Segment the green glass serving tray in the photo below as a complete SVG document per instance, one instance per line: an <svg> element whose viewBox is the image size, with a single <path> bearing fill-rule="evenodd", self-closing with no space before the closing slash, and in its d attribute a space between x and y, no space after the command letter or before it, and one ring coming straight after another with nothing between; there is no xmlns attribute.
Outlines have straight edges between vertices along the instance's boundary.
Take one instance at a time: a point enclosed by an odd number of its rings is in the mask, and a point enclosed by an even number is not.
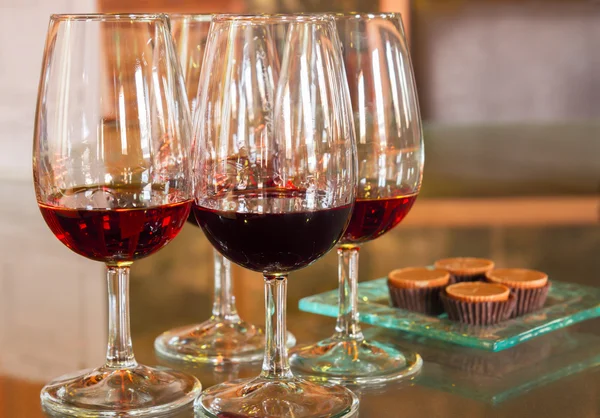
<svg viewBox="0 0 600 418"><path fill-rule="evenodd" d="M386 277L375 280L359 283L359 317L361 322L377 326L405 331L415 334L456 344L491 351L501 351L536 337L584 320L600 316L600 289L571 283L560 282L553 280L545 306L538 311L491 326L473 326L450 321L445 314L436 317L392 307L390 304ZM338 315L338 291L334 290L301 299L299 303L299 310L334 317Z"/></svg>

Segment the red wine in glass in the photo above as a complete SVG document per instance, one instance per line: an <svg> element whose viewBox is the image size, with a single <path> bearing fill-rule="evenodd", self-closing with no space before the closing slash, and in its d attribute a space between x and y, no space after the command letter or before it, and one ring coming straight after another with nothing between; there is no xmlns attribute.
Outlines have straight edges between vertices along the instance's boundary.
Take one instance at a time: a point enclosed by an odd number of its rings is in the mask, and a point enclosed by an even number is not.
<svg viewBox="0 0 600 418"><path fill-rule="evenodd" d="M377 199L357 199L353 211L350 222L341 241L342 244L360 244L377 238L389 231L402 221L411 209L417 197L417 193L412 195L399 196Z"/></svg>
<svg viewBox="0 0 600 418"><path fill-rule="evenodd" d="M54 235L64 244L75 252L90 259L107 263L130 262L147 256L157 251L168 243L179 233L191 209L191 199L159 206L106 209L75 209L39 203L41 213ZM89 189L63 193L77 200L77 195L88 193ZM112 189L112 195L119 196L119 190ZM123 196L130 196L125 191Z"/></svg>
<svg viewBox="0 0 600 418"><path fill-rule="evenodd" d="M190 211L190 212L186 220L186 222L196 227L198 227L198 224L195 216L194 211Z"/></svg>
<svg viewBox="0 0 600 418"><path fill-rule="evenodd" d="M306 266L321 257L333 247L342 234L347 224L353 205L347 205L322 209L306 209L302 204L307 199L305 190L268 189L255 193L247 192L239 193L222 200L211 199L211 203L215 203L217 208L211 208L194 204L194 211L199 224L214 247L226 257L248 269L265 273L286 273ZM244 208L259 205L264 207L265 213L244 211ZM228 210L229 206L237 210Z"/></svg>

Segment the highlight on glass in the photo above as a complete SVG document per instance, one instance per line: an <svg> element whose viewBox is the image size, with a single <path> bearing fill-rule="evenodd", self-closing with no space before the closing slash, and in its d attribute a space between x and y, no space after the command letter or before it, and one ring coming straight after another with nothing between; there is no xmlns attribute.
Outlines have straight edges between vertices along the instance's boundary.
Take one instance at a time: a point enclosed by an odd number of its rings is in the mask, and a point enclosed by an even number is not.
<svg viewBox="0 0 600 418"><path fill-rule="evenodd" d="M344 63L351 96L358 155L358 188L355 206L349 225L338 245L339 273L339 312L333 337L294 349L291 356L291 365L295 373L322 381L362 385L376 385L415 374L421 368L422 360L418 354L399 350L391 345L365 339L358 320L358 261L359 249L363 244L380 237L400 223L409 212L420 190L424 158L421 122L411 61L399 14L352 14L335 14L336 23L343 49Z"/></svg>
<svg viewBox="0 0 600 418"><path fill-rule="evenodd" d="M333 19L326 16L234 16L221 15L213 18L198 95L199 112L195 118L196 160L194 165L195 193L194 211L199 224L214 247L235 263L264 275L266 310L266 347L261 375L255 378L228 382L206 389L196 403L197 414L208 417L249 416L290 417L344 417L356 413L359 401L352 392L342 386L317 384L294 376L289 367L286 343L286 291L288 274L312 263L329 251L341 237L350 219L356 187L356 152L347 84L344 74L340 46ZM285 45L280 55L277 48Z"/></svg>
<svg viewBox="0 0 600 418"><path fill-rule="evenodd" d="M214 288L212 314L210 318L202 323L178 327L161 334L155 341L155 350L160 357L173 361L182 361L186 363L209 363L218 364L254 362L262 359L265 345L265 336L262 328L241 319L237 311L232 281L231 262L221 255L217 250L213 250L214 270ZM206 42L212 15L208 14L170 14L171 30L182 68L190 108L193 114L197 107L196 100ZM295 344L295 337L289 332L287 339L288 348ZM197 227L195 216L192 211L187 222Z"/></svg>
<svg viewBox="0 0 600 418"><path fill-rule="evenodd" d="M91 417L135 416L171 412L192 402L200 392L201 386L197 379L180 372L143 366L136 362L132 348L129 320L129 269L134 261L155 253L176 237L188 217L192 203L192 189L190 155L190 117L180 70L165 15L97 15L52 15L50 22L43 60L36 115L33 152L33 171L36 197L42 215L54 235L66 246L81 256L106 264L109 303L107 362L99 368L61 377L45 386L41 394L43 407L52 413Z"/></svg>

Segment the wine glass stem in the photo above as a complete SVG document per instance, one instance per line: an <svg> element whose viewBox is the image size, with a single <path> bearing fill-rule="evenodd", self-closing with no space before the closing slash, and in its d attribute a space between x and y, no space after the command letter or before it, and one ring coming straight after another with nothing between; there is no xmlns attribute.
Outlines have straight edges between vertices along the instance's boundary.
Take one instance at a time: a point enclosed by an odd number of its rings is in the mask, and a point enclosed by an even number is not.
<svg viewBox="0 0 600 418"><path fill-rule="evenodd" d="M231 272L231 262L223 257L218 251L214 250L214 296L212 314L214 319L230 322L236 322L240 321L235 304L235 298L233 294L233 290Z"/></svg>
<svg viewBox="0 0 600 418"><path fill-rule="evenodd" d="M130 327L129 290L129 283L130 267L128 266L107 266L108 295L109 299L109 326L107 354L105 367L120 369L136 367L137 363L134 357L131 338Z"/></svg>
<svg viewBox="0 0 600 418"><path fill-rule="evenodd" d="M286 379L291 379L293 376L290 369L286 344L287 337L286 324L286 311L287 279L287 275L264 275L265 287L266 318L265 329L265 352L262 370L261 377L265 378L281 380Z"/></svg>
<svg viewBox="0 0 600 418"><path fill-rule="evenodd" d="M364 338L359 324L358 311L358 268L359 246L344 246L338 248L338 264L339 286L339 310L334 337L345 340L363 340Z"/></svg>

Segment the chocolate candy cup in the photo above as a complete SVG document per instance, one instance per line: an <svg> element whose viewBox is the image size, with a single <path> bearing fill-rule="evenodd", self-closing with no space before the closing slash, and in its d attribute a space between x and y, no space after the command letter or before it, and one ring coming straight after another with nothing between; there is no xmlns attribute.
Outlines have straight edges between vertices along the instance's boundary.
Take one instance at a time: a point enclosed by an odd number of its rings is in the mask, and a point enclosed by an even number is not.
<svg viewBox="0 0 600 418"><path fill-rule="evenodd" d="M450 277L450 284L453 284L463 282L468 282L485 281L486 277L485 273L481 274L464 275L452 274L451 272Z"/></svg>
<svg viewBox="0 0 600 418"><path fill-rule="evenodd" d="M545 286L537 288L511 288L511 292L516 296L516 306L511 317L516 317L539 310L544 306L550 287L550 282L547 282Z"/></svg>
<svg viewBox="0 0 600 418"><path fill-rule="evenodd" d="M465 282L484 281L486 277L486 273L495 267L495 263L491 260L483 258L471 257L449 257L451 258L438 259L433 263L436 268L448 271L451 275L450 280L450 284Z"/></svg>
<svg viewBox="0 0 600 418"><path fill-rule="evenodd" d="M510 295L508 301L476 302L471 302L461 301L448 296L444 290L440 295L441 300L448 315L449 319L472 325L492 325L501 322L510 318L516 306L517 298L512 292Z"/></svg>
<svg viewBox="0 0 600 418"><path fill-rule="evenodd" d="M417 288L404 288L396 287L388 282L388 286L392 305L399 308L430 315L439 315L444 312L444 308L439 296L444 290L446 286Z"/></svg>

